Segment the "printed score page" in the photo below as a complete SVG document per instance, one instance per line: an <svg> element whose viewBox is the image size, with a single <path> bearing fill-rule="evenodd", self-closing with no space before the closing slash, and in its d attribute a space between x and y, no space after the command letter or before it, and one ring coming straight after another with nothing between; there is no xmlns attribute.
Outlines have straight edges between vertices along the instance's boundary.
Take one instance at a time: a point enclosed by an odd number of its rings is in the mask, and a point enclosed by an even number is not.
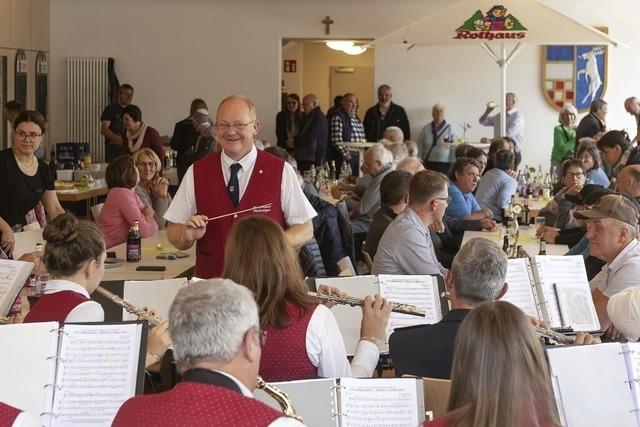
<svg viewBox="0 0 640 427"><path fill-rule="evenodd" d="M6 316L10 310L13 303L20 290L24 285L33 267L33 263L27 262L4 259L0 259L0 316Z"/></svg>
<svg viewBox="0 0 640 427"><path fill-rule="evenodd" d="M600 328L591 293L582 256L535 256L542 293L540 298L545 300L549 317L548 321L552 327L570 326L577 331L594 331Z"/></svg>
<svg viewBox="0 0 640 427"><path fill-rule="evenodd" d="M627 371L629 374L629 379L631 380L632 392L635 404L636 414L639 426L640 424L640 358L640 343L635 342L633 343L627 343L623 345L625 357L627 365Z"/></svg>
<svg viewBox="0 0 640 427"><path fill-rule="evenodd" d="M387 341L393 330L397 328L422 324L433 324L441 321L440 305L437 281L435 277L424 275L378 275L379 282L380 294L389 301L404 304L408 304L413 305L425 312L426 316L424 317L392 312L390 316L386 331Z"/></svg>
<svg viewBox="0 0 640 427"><path fill-rule="evenodd" d="M541 313L538 313L537 305L535 300L528 266L525 258L508 259L506 281L509 287L506 293L500 300L506 301L520 308L526 314L535 318L541 318Z"/></svg>
<svg viewBox="0 0 640 427"><path fill-rule="evenodd" d="M340 402L341 426L348 427L399 426L415 426L419 425L416 380L410 378L388 379L364 379L340 378Z"/></svg>
<svg viewBox="0 0 640 427"><path fill-rule="evenodd" d="M64 325L64 333L60 353L54 398L52 426L76 426L81 425L110 426L120 406L128 399L135 395L140 349L140 340L141 324L91 325Z"/></svg>

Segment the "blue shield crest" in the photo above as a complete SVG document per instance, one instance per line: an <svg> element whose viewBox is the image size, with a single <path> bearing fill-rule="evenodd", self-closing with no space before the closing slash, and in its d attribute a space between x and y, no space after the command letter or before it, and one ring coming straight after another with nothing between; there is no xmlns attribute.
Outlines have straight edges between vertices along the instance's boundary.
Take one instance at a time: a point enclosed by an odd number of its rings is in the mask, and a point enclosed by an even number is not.
<svg viewBox="0 0 640 427"><path fill-rule="evenodd" d="M603 45L570 46L566 45L549 45L542 48L543 59L542 72L542 83L545 96L550 105L559 110L566 103L573 104L581 112L588 110L591 102L604 96L606 89L608 47Z"/></svg>

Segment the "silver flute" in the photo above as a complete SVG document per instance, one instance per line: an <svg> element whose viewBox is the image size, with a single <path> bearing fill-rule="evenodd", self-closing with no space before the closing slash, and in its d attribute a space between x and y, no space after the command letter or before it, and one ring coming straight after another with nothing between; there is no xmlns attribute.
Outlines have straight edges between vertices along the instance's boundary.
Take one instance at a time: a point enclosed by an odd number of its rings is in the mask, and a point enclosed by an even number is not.
<svg viewBox="0 0 640 427"><path fill-rule="evenodd" d="M134 315L140 319L147 321L150 327L159 325L163 320L153 315L147 311L134 305L117 295L102 287L101 285L96 288L96 292L97 292L113 302L118 305L124 308L128 312Z"/></svg>
<svg viewBox="0 0 640 427"><path fill-rule="evenodd" d="M536 331L540 337L547 338L556 342L559 344L567 344L569 345L574 343L575 337L570 336L551 330L546 329L541 327L536 327Z"/></svg>
<svg viewBox="0 0 640 427"><path fill-rule="evenodd" d="M355 297L341 297L334 295L328 295L309 291L308 295L320 300L333 301L339 304L354 306L362 306L364 303L364 299ZM394 302L390 302L393 312L423 317L425 317L425 312L420 309L416 306L408 304L403 304Z"/></svg>

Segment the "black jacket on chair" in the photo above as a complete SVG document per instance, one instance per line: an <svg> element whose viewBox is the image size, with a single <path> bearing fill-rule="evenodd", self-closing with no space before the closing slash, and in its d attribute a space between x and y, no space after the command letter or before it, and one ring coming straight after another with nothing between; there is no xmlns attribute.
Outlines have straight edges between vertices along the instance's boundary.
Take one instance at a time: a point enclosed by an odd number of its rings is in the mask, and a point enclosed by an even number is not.
<svg viewBox="0 0 640 427"><path fill-rule="evenodd" d="M304 114L302 118L300 131L294 139L294 143L295 149L294 156L297 161L312 161L318 164L322 163L325 157L326 153L328 138L328 123L326 118L320 109L320 107L316 107L310 114Z"/></svg>
<svg viewBox="0 0 640 427"><path fill-rule="evenodd" d="M454 349L454 345L458 330L463 320L471 310L465 309L456 309L447 313L440 322L430 325L422 325L402 328L398 328L391 335L389 341L389 351L394 364L395 373L398 377L407 374L425 377L446 379L450 379Z"/></svg>

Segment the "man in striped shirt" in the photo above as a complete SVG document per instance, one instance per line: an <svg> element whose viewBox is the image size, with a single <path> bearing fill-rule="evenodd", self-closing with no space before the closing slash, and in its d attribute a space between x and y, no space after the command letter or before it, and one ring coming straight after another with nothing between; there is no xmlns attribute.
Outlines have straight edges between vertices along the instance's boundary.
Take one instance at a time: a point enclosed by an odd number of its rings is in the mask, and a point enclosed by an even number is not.
<svg viewBox="0 0 640 427"><path fill-rule="evenodd" d="M333 150L334 154L336 169L336 174L340 173L343 162L350 162L351 155L343 143L348 142L359 142L366 141L364 129L361 121L357 116L358 99L353 93L346 93L341 102L341 107L336 113L331 121L330 140L330 150ZM357 168L352 174L357 175Z"/></svg>

